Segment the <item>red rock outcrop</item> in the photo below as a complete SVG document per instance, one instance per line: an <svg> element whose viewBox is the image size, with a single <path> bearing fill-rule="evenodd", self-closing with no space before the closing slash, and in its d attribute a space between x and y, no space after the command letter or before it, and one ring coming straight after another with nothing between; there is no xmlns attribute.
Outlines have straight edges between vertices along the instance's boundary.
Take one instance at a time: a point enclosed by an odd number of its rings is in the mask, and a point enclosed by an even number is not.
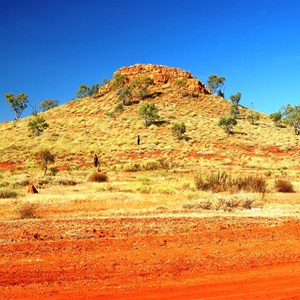
<svg viewBox="0 0 300 300"><path fill-rule="evenodd" d="M191 91L206 94L210 94L210 89L207 87L200 81L194 78L191 73L174 67L170 67L158 65L146 64L137 64L132 66L126 67L122 67L114 73L119 73L126 76L125 83L129 85L131 81L143 77L148 77L153 80L154 85L158 85L169 84L172 86L179 88L185 88Z"/></svg>

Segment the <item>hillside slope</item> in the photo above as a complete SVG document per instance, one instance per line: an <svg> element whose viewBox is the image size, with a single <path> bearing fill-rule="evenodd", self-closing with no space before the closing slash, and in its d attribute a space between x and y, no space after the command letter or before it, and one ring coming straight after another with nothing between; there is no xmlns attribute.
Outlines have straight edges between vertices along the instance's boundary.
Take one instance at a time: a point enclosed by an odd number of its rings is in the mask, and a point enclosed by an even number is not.
<svg viewBox="0 0 300 300"><path fill-rule="evenodd" d="M259 169L263 170L276 169L300 170L300 165L297 159L300 153L300 137L295 135L290 128L276 128L266 115L260 113L260 120L253 126L244 118L251 110L240 107L243 118L239 119L233 135L228 135L217 125L220 117L229 115L231 102L210 93L208 88L189 73L175 68L153 65L136 65L122 68L114 74L121 74L125 79L123 88L146 78L151 79L147 96L142 101L135 97L130 105L124 107L124 112L112 113L120 101L118 97L119 89L115 89L112 82L100 88L96 96L73 100L65 104L40 114L50 125L41 136L33 138L28 136L27 124L33 117L22 118L15 127L12 122L0 124L0 170L35 170L35 154L42 149L50 149L56 158L55 166L61 170L80 170L91 166L93 153L98 153L102 162L108 170L133 169L151 162L156 167L185 168L216 168ZM158 107L160 118L159 122L146 128L143 119L138 112L140 101L153 103ZM187 129L186 133L189 139L179 141L172 135L172 127L175 122L184 122ZM137 135L141 136L141 145L136 144Z"/></svg>

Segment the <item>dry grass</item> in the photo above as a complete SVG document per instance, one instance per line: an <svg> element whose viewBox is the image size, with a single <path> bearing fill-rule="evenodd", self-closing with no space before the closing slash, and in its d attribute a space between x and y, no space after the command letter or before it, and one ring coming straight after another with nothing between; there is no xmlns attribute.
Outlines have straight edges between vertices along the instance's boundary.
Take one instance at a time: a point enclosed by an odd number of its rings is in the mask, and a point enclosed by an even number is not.
<svg viewBox="0 0 300 300"><path fill-rule="evenodd" d="M15 198L19 195L18 194L15 190L12 190L7 188L3 188L1 189L0 190L0 199Z"/></svg>
<svg viewBox="0 0 300 300"><path fill-rule="evenodd" d="M17 218L22 219L34 219L39 217L39 205L38 203L26 202L19 202L16 204L15 211L17 214Z"/></svg>
<svg viewBox="0 0 300 300"><path fill-rule="evenodd" d="M210 190L214 192L223 192L227 191L232 192L237 192L241 191L250 192L260 193L262 195L266 194L267 188L266 179L260 176L246 175L241 175L233 177L230 173L223 172L215 172L203 174L199 174L195 176L195 184L197 189L202 190Z"/></svg>
<svg viewBox="0 0 300 300"><path fill-rule="evenodd" d="M114 92L110 92L99 98L75 100L41 114L49 124L49 128L38 138L30 139L27 134L27 125L29 118L21 119L15 128L12 123L0 124L0 153L2 162L12 161L13 172L18 172L26 170L37 170L33 154L44 148L50 148L56 157L56 163L52 166L68 171L86 169L92 165L92 155L95 151L105 163L105 167L110 170L120 166L139 164L143 166L146 160L158 160L164 156L173 165L181 165L192 169L197 164L208 166L223 166L230 165L238 169L248 169L275 170L286 167L289 173L295 164L294 156L297 152L289 153L290 149L298 148L300 140L299 136L294 135L291 128L277 128L267 116L262 115L258 125L253 126L246 119L240 119L234 134L229 137L217 124L220 117L226 115L231 107L229 102L216 96L202 95L198 97L186 97L182 95L183 91L170 88L154 87L151 92L162 92L162 95L151 100L157 105L162 121L161 125L152 125L148 128L144 127L143 120L138 114L138 104L124 107L124 111L115 119L104 114L112 110L118 103L118 99ZM185 122L190 141L179 141L172 135L172 126L175 121ZM137 147L136 140L138 133L141 137L141 145ZM241 108L242 113L246 115L249 110ZM215 154L208 160L207 153ZM280 155L280 159L276 156L277 152L286 156Z"/></svg>
<svg viewBox="0 0 300 300"><path fill-rule="evenodd" d="M87 181L92 182L108 182L108 177L106 173L103 173L96 171L90 175L89 176L87 180Z"/></svg>
<svg viewBox="0 0 300 300"><path fill-rule="evenodd" d="M39 190L39 194L26 194L27 187L18 186L16 190L20 196L16 199L0 200L0 220L8 220L26 218L43 218L47 219L89 217L145 216L150 215L192 215L196 213L200 216L219 214L224 214L247 215L272 215L274 204L282 204L281 208L276 207L276 215L291 213L291 208L287 203L294 203L293 212L294 216L300 215L300 209L296 209L300 202L295 200L299 198L298 192L289 195L296 197L294 202L288 197L283 198L278 194L271 194L267 193L264 200L256 193L247 193L243 192L230 194L224 193L214 193L210 191L200 191L196 189L193 180L193 173L188 172L148 171L130 173L117 171L109 174L110 182L87 182L81 178L85 178L86 174L78 174L79 183L75 185L61 185L55 177ZM261 211L255 211L258 206ZM269 179L271 184L274 179Z"/></svg>
<svg viewBox="0 0 300 300"><path fill-rule="evenodd" d="M300 167L297 158L300 153L300 136L296 136L291 128L277 128L267 115L261 114L257 125L252 125L244 118L239 119L233 135L228 136L217 124L220 117L228 114L230 110L230 102L213 95L193 95L187 90L166 85L151 87L151 93L158 95L150 100L158 107L161 123L146 128L138 112L138 104L124 106L124 110L115 119L106 114L115 108L119 101L115 92L111 91L98 98L87 98L72 101L41 114L50 126L41 136L33 139L28 137L27 124L31 117L22 119L14 127L12 122L0 124L0 186L5 196L5 189L16 192L23 203L39 203L38 212L39 217L46 218L90 216L139 215L169 213L186 211L224 212L224 207L239 211L241 207L255 206L258 201L262 201L261 195L265 193L265 205L285 203L291 201L298 206L297 198L300 187ZM38 169L35 159L35 154L42 149L50 149L55 157L55 163L48 167L57 170L53 176L43 177L43 171ZM288 195L274 194L265 189L277 178L290 178L295 192ZM101 171L108 173L109 182L86 182L86 178L93 170L93 153L99 154ZM16 212L10 205L17 195L11 193L14 197L0 202L0 218L7 220L17 217ZM202 175L204 191L198 190L200 182L194 182L194 174L198 171L203 174L232 174L231 183L220 176L212 179L206 188L206 176ZM185 122L189 141L179 141L172 135L172 127L175 122ZM39 195L25 195L29 180L39 184ZM241 107L242 116L246 116L250 110ZM136 140L138 134L141 138L141 144L137 145ZM222 196L225 190L232 194L228 197ZM249 190L258 193L248 197ZM280 185L290 189L286 183ZM243 195L251 200L244 200ZM215 195L211 190L220 194Z"/></svg>

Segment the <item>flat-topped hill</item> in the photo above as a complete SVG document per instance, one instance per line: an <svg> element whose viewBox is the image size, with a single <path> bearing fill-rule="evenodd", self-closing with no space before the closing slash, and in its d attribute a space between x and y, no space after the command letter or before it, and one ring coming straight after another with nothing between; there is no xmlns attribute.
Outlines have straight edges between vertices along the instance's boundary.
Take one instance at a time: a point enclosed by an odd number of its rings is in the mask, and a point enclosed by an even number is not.
<svg viewBox="0 0 300 300"><path fill-rule="evenodd" d="M13 122L0 124L0 169L4 171L9 170L34 172L36 168L34 155L42 149L50 149L56 159L55 166L62 171L83 170L92 165L92 155L98 153L101 161L107 170L132 170L144 167L180 169L220 168L253 169L267 170L272 169L288 169L295 170L300 168L297 158L300 153L300 137L295 135L291 129L276 127L267 115L260 114L260 120L252 126L246 117L252 110L240 106L241 116L238 120L238 124L233 130L233 134L228 135L217 125L220 118L230 114L231 102L221 97L210 94L210 90L203 83L192 76L189 72L164 66L139 64L117 70L109 83L100 87L95 96L76 99L40 114L50 126L38 137L28 137L28 123L34 116L20 119L14 127ZM155 124L145 128L143 117L139 115L139 107L142 102L154 103L157 108L160 118ZM179 140L172 134L172 126L177 122L185 122L187 140ZM131 94L130 103L118 109L121 103L120 94L126 88L130 88ZM137 145L137 135L141 137L141 144ZM117 84L117 78L121 79L121 84Z"/></svg>

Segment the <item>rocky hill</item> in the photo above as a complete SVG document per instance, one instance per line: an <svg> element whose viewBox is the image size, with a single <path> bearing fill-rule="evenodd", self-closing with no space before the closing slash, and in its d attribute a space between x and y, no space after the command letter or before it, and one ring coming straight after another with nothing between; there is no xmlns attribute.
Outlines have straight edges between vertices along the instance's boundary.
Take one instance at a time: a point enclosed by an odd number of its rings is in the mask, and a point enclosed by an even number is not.
<svg viewBox="0 0 300 300"><path fill-rule="evenodd" d="M234 130L234 134L228 135L217 125L220 117L229 115L231 103L225 99L211 94L207 87L188 72L176 68L154 65L139 65L118 69L109 83L101 87L95 96L76 99L40 114L50 125L41 136L33 138L28 136L28 123L33 117L21 119L15 127L12 122L0 125L0 167L1 171L22 172L33 172L36 168L34 156L40 149L50 149L56 159L55 166L61 171L79 171L91 167L93 154L98 152L102 165L108 170L129 170L166 168L175 169L231 168L252 170L258 168L262 170L277 169L299 170L299 163L296 159L300 153L299 136L294 135L292 129L275 127L266 115L260 113L260 120L252 126L246 118L251 110L240 107L242 116ZM144 122L138 111L141 102L155 103L161 118L153 125L145 127ZM177 140L172 133L172 127L175 122L185 122L187 140ZM126 88L131 87L130 104L118 109L120 102L120 92ZM137 86L142 86L143 83L147 83L141 98ZM117 87L115 79L119 76L123 83ZM137 145L137 135L141 137L141 144Z"/></svg>

